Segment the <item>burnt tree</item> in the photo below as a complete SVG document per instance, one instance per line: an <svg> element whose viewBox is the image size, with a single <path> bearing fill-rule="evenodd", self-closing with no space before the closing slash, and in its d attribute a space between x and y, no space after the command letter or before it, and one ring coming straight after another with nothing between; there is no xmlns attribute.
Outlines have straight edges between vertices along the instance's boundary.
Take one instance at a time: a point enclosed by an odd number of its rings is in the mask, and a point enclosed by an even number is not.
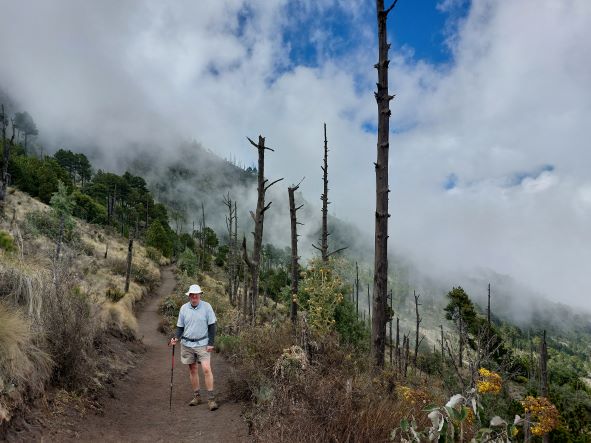
<svg viewBox="0 0 591 443"><path fill-rule="evenodd" d="M270 187L283 179L279 179L267 184L268 180L264 178L264 156L265 150L275 151L265 145L265 138L259 135L258 143L256 143L249 138L246 139L258 150L258 174L257 197L257 202L256 213L250 212L255 224L255 229L253 233L254 240L252 257L248 256L245 237L243 237L243 257L251 275L251 314L253 319L255 318L258 293L259 270L262 244L264 219L264 213L268 210L272 203L265 204L265 196L266 192Z"/></svg>
<svg viewBox="0 0 591 443"><path fill-rule="evenodd" d="M415 338L415 350L413 364L416 369L417 365L417 361L420 343L419 334L420 336L420 324L422 320L419 314L419 309L420 303L418 302L420 295L416 295L416 292L413 292L415 300L416 325Z"/></svg>
<svg viewBox="0 0 591 443"><path fill-rule="evenodd" d="M228 232L229 253L228 254L228 290L229 300L232 306L236 306L237 282L238 266L237 247L234 235L237 218L236 213L236 202L232 200L229 193L223 198L224 205L228 207L228 214L225 219Z"/></svg>
<svg viewBox="0 0 591 443"><path fill-rule="evenodd" d="M356 313L357 319L359 316L359 271L358 264L356 261L356 285L355 283L356 290L356 294L355 298L356 302Z"/></svg>
<svg viewBox="0 0 591 443"><path fill-rule="evenodd" d="M374 271L374 282L372 330L372 339L371 354L374 366L378 368L384 368L386 323L388 260L388 196L389 192L388 177L389 137L390 101L394 98L388 92L388 53L390 45L387 41L387 16L399 0L394 0L389 9L384 9L384 0L376 0L379 52L379 59L375 67L378 72L377 90L375 94L378 110L378 125L377 160L375 164L376 180L375 242Z"/></svg>
<svg viewBox="0 0 591 443"><path fill-rule="evenodd" d="M549 394L548 383L548 373L547 368L548 354L546 338L546 330L544 330L542 339L540 347L540 392L542 397L548 398ZM547 433L542 436L542 441L545 443L550 441L548 433Z"/></svg>
<svg viewBox="0 0 591 443"><path fill-rule="evenodd" d="M291 260L292 275L291 284L291 302L290 317L293 323L295 323L297 319L297 298L299 282L299 266L297 225L302 223L297 222L296 212L302 208L303 204L296 207L295 202L295 192L299 187L301 182L297 185L288 187L289 204L290 210L291 232L291 247L292 251Z"/></svg>
<svg viewBox="0 0 591 443"><path fill-rule="evenodd" d="M323 192L321 196L322 206L322 223L320 243L320 247L313 244L313 247L321 252L322 261L326 263L331 255L333 255L346 249L346 247L341 248L329 253L328 250L328 236L330 235L328 231L328 206L330 203L328 200L328 145L326 127L326 123L324 123L324 153L323 166L321 166L323 173Z"/></svg>
<svg viewBox="0 0 591 443"><path fill-rule="evenodd" d="M2 141L3 157L2 170L0 180L1 180L0 187L0 204L3 211L3 207L6 193L7 183L7 168L8 164L9 148L6 141L6 126L8 122L7 118L5 114L4 105L2 105L1 108L0 119L0 123L2 126Z"/></svg>

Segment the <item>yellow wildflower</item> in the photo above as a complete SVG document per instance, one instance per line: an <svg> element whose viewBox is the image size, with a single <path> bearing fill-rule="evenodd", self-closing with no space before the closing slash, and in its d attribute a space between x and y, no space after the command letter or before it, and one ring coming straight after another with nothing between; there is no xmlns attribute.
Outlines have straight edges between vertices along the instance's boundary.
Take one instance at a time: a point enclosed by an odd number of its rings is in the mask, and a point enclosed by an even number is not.
<svg viewBox="0 0 591 443"><path fill-rule="evenodd" d="M541 436L547 434L557 427L559 415L557 408L545 397L539 397L527 396L522 402L525 412L530 414L530 419L532 423L531 431L534 436Z"/></svg>
<svg viewBox="0 0 591 443"><path fill-rule="evenodd" d="M480 379L476 383L477 391L480 393L490 393L497 394L501 391L502 381L501 377L499 374L484 368L480 368L479 371Z"/></svg>

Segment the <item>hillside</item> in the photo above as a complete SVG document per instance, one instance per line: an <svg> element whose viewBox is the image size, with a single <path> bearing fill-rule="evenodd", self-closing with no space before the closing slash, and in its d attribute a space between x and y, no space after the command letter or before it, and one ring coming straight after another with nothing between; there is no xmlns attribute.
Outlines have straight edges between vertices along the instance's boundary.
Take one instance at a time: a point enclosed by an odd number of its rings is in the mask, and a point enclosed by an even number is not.
<svg viewBox="0 0 591 443"><path fill-rule="evenodd" d="M50 221L53 216L48 206L18 190L10 188L0 225L3 241L0 253L0 333L0 429L4 433L8 422L17 422L34 401L47 390L50 399L61 397L64 388L73 392L81 390L91 396L108 389L114 378L123 373L132 365L131 355L117 343L136 340L137 327L134 308L160 279L159 265L147 257L145 248L136 242L134 247L132 280L128 292L124 294L126 260L128 241L109 230L77 220L64 239L59 259L55 260L56 244ZM104 256L108 244L108 254Z"/></svg>

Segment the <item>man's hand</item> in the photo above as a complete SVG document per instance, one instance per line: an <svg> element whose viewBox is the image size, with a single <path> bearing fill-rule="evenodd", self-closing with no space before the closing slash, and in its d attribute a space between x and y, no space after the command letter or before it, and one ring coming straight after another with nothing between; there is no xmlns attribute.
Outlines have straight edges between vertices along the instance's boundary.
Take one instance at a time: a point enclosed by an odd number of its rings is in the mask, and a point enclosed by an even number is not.
<svg viewBox="0 0 591 443"><path fill-rule="evenodd" d="M178 339L176 337L172 337L169 342L169 346L174 346L178 343Z"/></svg>
<svg viewBox="0 0 591 443"><path fill-rule="evenodd" d="M214 346L209 346L209 344L206 348L206 351L209 352L213 352L214 348Z"/></svg>

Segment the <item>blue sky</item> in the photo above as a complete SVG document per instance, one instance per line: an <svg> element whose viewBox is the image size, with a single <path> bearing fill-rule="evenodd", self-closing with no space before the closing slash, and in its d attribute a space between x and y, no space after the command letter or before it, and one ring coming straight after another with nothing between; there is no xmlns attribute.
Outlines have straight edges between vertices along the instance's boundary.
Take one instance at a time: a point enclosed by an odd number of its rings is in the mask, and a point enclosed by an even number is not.
<svg viewBox="0 0 591 443"><path fill-rule="evenodd" d="M289 56L292 64L316 67L323 62L323 57L328 56L338 59L347 56L366 44L361 28L376 29L375 3L371 1L361 5L362 9L353 11L342 4L311 14L302 12L302 5L298 1L286 5L286 14L289 18L289 24L284 30L283 39L291 48ZM469 11L469 0L460 1L447 8L442 8L439 1L431 0L400 0L389 16L389 41L393 44L393 49L411 51L415 60L423 60L433 64L443 64L451 62L452 54L446 42L455 29L458 22ZM315 39L304 36L314 36L317 31L324 32L329 36L330 46L326 48L320 47Z"/></svg>

